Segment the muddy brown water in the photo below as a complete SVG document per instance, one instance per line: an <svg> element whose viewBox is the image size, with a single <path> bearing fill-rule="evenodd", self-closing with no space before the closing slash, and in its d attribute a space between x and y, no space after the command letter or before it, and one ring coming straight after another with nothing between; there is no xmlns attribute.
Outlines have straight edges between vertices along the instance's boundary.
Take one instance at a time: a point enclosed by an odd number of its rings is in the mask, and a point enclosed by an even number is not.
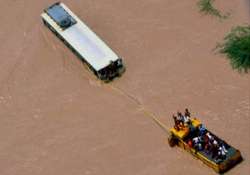
<svg viewBox="0 0 250 175"><path fill-rule="evenodd" d="M127 67L126 73L120 78L109 84L104 84L97 80L75 56L49 31L42 24L39 16L42 10L55 1L49 0L32 0L6 1L0 0L0 15L1 25L0 34L0 175L7 175L85 175L148 175L215 174L212 170L181 149L168 147L166 140L167 134L160 129L143 111L151 112L168 126L172 126L171 114L186 107L190 108L192 114L200 119L209 129L241 151L245 160L226 174L236 174L247 175L250 171L250 79L249 74L241 74L231 69L230 65L223 55L216 54L212 51L215 46L233 26L245 24L249 24L250 19L245 0L238 0L216 1L216 6L224 12L230 12L230 17L226 20L219 20L213 17L200 14L194 1L157 0L117 1L108 0L96 1L89 0L77 1L63 1L124 59Z"/></svg>

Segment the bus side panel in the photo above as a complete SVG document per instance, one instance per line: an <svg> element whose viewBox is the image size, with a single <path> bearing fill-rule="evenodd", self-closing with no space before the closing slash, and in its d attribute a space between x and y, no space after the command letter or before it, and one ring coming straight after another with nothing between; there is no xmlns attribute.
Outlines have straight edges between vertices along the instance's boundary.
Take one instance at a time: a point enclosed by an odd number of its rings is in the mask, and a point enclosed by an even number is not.
<svg viewBox="0 0 250 175"><path fill-rule="evenodd" d="M77 52L64 38L55 30L54 30L52 26L43 19L43 21L44 25L58 37L70 50L82 61L83 61L94 74L97 75L97 73L93 67L86 61L87 60L83 58L80 53Z"/></svg>

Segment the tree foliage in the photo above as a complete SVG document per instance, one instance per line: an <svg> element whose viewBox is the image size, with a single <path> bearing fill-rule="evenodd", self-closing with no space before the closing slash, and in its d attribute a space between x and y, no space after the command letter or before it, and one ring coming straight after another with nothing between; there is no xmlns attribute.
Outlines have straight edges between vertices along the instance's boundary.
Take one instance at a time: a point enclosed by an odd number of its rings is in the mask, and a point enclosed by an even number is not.
<svg viewBox="0 0 250 175"><path fill-rule="evenodd" d="M198 3L198 5L200 9L200 11L206 13L204 14L209 14L217 16L221 16L220 15L219 9L218 11L213 5L214 0L199 0Z"/></svg>
<svg viewBox="0 0 250 175"><path fill-rule="evenodd" d="M204 12L203 13L219 17L221 19L225 19L231 14L227 13L226 15L222 15L220 11L214 7L214 0L199 0L197 4L200 10L200 12Z"/></svg>
<svg viewBox="0 0 250 175"><path fill-rule="evenodd" d="M230 61L231 64L233 68L239 70L240 72L245 71L243 72L248 72L250 68L250 25L248 26L238 26L232 29L230 33L226 35L225 39L224 37L224 42L219 44L217 47L219 50L219 52L225 54Z"/></svg>

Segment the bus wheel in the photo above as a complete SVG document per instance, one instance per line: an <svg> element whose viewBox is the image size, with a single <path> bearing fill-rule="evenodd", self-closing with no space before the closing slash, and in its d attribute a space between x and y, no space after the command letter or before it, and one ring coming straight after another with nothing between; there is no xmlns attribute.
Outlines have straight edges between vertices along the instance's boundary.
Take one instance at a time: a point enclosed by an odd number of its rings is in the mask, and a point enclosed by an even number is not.
<svg viewBox="0 0 250 175"><path fill-rule="evenodd" d="M171 134L168 139L168 142L170 147L175 147L173 146L177 145L177 139Z"/></svg>

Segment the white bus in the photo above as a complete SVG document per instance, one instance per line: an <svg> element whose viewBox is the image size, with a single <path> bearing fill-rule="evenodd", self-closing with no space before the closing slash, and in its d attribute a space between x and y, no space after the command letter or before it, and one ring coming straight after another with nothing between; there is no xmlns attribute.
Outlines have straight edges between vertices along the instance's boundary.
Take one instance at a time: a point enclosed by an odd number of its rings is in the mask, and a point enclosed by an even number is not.
<svg viewBox="0 0 250 175"><path fill-rule="evenodd" d="M85 24L64 4L60 2L58 2L45 9L41 15L43 21L46 26L60 39L82 60L87 63L87 64L97 77L105 81L109 81L125 72L125 67L123 63L121 58L115 53Z"/></svg>

